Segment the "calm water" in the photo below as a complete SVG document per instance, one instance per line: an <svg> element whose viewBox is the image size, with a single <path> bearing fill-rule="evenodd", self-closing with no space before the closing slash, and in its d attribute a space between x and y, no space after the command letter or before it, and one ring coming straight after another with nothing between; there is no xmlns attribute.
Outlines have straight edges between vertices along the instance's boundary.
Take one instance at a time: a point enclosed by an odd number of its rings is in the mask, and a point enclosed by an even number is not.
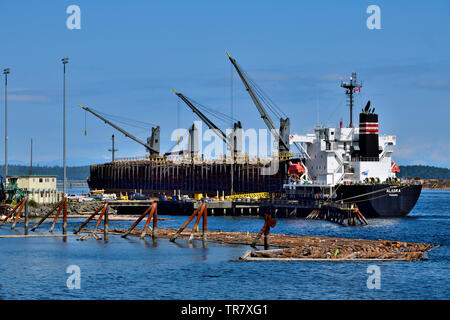
<svg viewBox="0 0 450 320"><path fill-rule="evenodd" d="M94 240L78 241L72 236L65 242L57 238L0 239L0 299L7 299L450 299L450 218L450 191L424 191L409 218L370 220L367 227L343 227L324 221L310 221L280 218L273 232L279 233L376 239L381 238L396 240L438 243L444 245L429 252L429 261L413 262L380 262L375 264L381 269L381 290L369 290L366 285L368 276L367 267L373 263L355 262L231 262L248 250L247 246L228 246L209 243L207 248L202 248L201 242L196 242L190 247L185 239L172 243L165 239L141 241L137 238L123 239L118 236L110 236L109 244ZM208 217L209 229L215 229L258 232L263 223L262 219L254 218ZM67 289L66 282L69 275L65 269L70 265L78 265L81 270L81 289ZM160 227L179 227L188 217L163 216L174 220L161 222ZM23 225L19 224L14 232L7 226L0 227L0 234L23 234ZM128 227L131 223L110 221L111 227ZM50 221L40 227L41 232L47 231L50 225ZM69 230L73 229L79 222L74 220L69 226Z"/></svg>

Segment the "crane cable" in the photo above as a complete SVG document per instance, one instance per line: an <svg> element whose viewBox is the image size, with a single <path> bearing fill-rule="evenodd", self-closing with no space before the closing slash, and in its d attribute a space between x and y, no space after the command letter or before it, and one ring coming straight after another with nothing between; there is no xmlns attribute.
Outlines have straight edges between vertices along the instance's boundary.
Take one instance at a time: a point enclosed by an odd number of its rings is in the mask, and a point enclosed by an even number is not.
<svg viewBox="0 0 450 320"><path fill-rule="evenodd" d="M156 126L156 124L132 119L121 116L114 115L103 112L101 112L95 109L91 108L90 109L103 116L121 124L133 127L139 127L143 129L149 129L153 126Z"/></svg>
<svg viewBox="0 0 450 320"><path fill-rule="evenodd" d="M242 72L248 80L249 84L251 85L254 90L256 94L272 112L272 113L279 118L281 118L283 114L286 118L287 116L284 112L262 89L239 65L240 69L241 68Z"/></svg>
<svg viewBox="0 0 450 320"><path fill-rule="evenodd" d="M238 122L236 121L238 120L234 118L219 111L205 106L199 103L193 99L186 96L185 97L189 100L199 109L200 109L211 116L228 125L230 121Z"/></svg>

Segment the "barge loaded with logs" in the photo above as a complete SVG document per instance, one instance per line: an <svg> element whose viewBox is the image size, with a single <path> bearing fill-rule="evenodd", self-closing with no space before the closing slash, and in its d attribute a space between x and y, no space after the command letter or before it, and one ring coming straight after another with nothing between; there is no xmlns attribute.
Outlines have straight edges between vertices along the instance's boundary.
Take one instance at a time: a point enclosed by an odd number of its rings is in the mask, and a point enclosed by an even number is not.
<svg viewBox="0 0 450 320"><path fill-rule="evenodd" d="M275 212L295 212L294 216L307 217L314 211L326 216L337 206L356 208L364 217L393 217L406 216L414 207L421 193L422 185L401 180L395 176L399 168L392 158L397 136L379 134L378 115L369 100L359 114L359 125L355 127L353 123L354 93L360 92L362 84L357 82L356 73L352 73L349 80L340 84L348 98L350 113L349 125L344 126L341 120L339 127L316 126L313 133L302 135L290 133L290 118L281 116L279 130L267 111L271 110L275 115L280 110L248 76L233 58L228 54L230 60L277 145L277 151L266 157L253 158L244 153L244 141L241 121L236 121L226 135L206 114L219 115L174 89L175 94L212 130L222 139L229 153L212 159L203 157L198 147L198 129L194 124L188 131L186 150L172 150L160 156L159 143L159 126L153 128L151 137L145 143L119 127L90 108L82 107L146 148L148 155L138 159L122 159L91 166L88 182L90 188L116 193L135 191L151 196L157 196L162 194L175 195L172 199L180 201L182 195L212 197L267 192L271 196L266 200L259 199L260 206ZM298 153L292 152L291 146L296 148Z"/></svg>

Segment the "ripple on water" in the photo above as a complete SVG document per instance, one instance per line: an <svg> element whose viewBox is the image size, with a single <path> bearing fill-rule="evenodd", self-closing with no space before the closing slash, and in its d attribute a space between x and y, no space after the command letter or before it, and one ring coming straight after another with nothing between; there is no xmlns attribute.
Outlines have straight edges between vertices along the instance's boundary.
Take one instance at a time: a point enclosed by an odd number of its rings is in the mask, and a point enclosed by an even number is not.
<svg viewBox="0 0 450 320"><path fill-rule="evenodd" d="M155 242L150 238L143 241L135 237L124 239L112 235L108 244L96 240L78 241L70 236L65 243L59 238L3 239L0 254L0 299L7 299L450 299L450 288L448 277L450 270L450 222L449 218L450 192L424 190L416 206L407 219L372 219L369 226L356 228L344 227L325 221L308 221L301 219L279 219L273 232L298 235L330 236L375 239L381 238L404 241L439 243L445 245L429 251L429 261L413 262L377 262L381 272L381 290L369 290L366 285L368 276L367 267L373 263L361 262L284 262L231 262L248 250L247 246L208 243L206 250L196 240L191 248L183 238L173 244L166 239L159 239ZM264 219L252 217L216 217L208 217L209 229L250 232L259 232ZM66 273L67 266L77 264L81 270L81 290L68 290L66 283L70 274ZM171 216L169 221L161 221L160 225L166 227L179 227L187 218ZM22 234L23 225L19 224L13 232L6 226L0 228L0 234ZM69 231L79 225L80 221L69 221ZM45 222L40 230L48 230L52 222ZM132 222L123 223L124 228L128 227ZM62 232L58 224L55 233Z"/></svg>

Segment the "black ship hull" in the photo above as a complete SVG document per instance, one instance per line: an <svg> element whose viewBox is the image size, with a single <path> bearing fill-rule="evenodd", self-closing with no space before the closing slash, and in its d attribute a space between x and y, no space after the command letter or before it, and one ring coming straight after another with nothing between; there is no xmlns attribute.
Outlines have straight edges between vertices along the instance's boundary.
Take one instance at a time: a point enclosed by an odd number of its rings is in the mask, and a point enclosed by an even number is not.
<svg viewBox="0 0 450 320"><path fill-rule="evenodd" d="M216 164L177 164L169 161L163 162L150 161L122 162L91 166L91 174L88 181L90 189L104 189L106 193L137 191L145 194L157 196L161 191L170 194L178 189L183 194L188 194L192 196L197 193L212 196L239 193L268 192L277 195L277 199L257 203L260 215L269 211L279 217L305 217L313 210L320 209L321 205L331 190L335 190L333 200L356 204L365 217L402 217L407 215L415 205L420 195L422 186L405 184L391 185L383 183L375 184L344 184L337 187L305 185L297 185L292 189L284 189L284 183L289 178L288 169L291 160L280 160L277 172L272 175L262 175L264 167L261 163L253 164L247 163L231 165L226 163Z"/></svg>
<svg viewBox="0 0 450 320"><path fill-rule="evenodd" d="M358 208L364 216L368 218L379 217L403 217L409 214L417 202L421 192L422 185L400 184L401 185L378 184L351 184L349 185L340 185L331 189L334 191L332 201L337 203L356 204ZM327 195L330 191L330 187L299 185L294 189L288 190L286 196L287 200L296 200L301 205L302 209L299 215L306 216L313 210L319 209L325 200L329 200Z"/></svg>
<svg viewBox="0 0 450 320"><path fill-rule="evenodd" d="M378 184L374 185L342 185L337 191L338 199L348 199L347 202L351 202L356 204L361 212L367 217L403 217L409 214L417 202L421 192L422 185L411 185L407 184L397 185Z"/></svg>

